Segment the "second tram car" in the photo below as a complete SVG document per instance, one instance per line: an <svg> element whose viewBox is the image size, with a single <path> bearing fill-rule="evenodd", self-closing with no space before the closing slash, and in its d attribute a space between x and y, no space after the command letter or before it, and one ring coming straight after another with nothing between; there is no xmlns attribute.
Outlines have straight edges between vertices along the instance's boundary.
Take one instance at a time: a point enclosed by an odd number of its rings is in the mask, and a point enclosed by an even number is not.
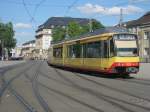
<svg viewBox="0 0 150 112"><path fill-rule="evenodd" d="M115 27L111 28L108 28L100 29L90 33L83 35L78 38L70 40L69 39L61 42L55 43L53 43L51 48L49 50L48 63L52 65L56 65L59 66L72 68L85 70L90 71L109 73L124 74L137 73L139 70L139 62L138 43L137 36L128 32L124 29L118 28L113 28Z"/></svg>

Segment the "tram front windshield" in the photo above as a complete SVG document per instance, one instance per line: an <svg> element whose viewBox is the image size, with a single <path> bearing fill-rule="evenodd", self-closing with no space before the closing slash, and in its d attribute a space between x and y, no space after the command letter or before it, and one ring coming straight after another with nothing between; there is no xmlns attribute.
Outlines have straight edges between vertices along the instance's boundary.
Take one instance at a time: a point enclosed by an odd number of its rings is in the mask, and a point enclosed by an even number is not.
<svg viewBox="0 0 150 112"><path fill-rule="evenodd" d="M138 55L137 44L137 40L135 35L127 34L117 34L119 35L115 35L114 37L116 49L116 55L120 57L121 57L130 56L128 57L137 56Z"/></svg>

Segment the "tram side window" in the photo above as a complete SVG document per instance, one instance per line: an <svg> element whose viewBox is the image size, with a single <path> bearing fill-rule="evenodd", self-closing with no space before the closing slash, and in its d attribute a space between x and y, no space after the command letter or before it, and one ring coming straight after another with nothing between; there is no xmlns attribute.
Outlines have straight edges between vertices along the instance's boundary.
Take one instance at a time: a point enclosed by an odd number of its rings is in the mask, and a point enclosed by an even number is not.
<svg viewBox="0 0 150 112"><path fill-rule="evenodd" d="M68 57L71 58L75 58L75 52L73 46L74 45L70 45L69 47L68 45Z"/></svg>
<svg viewBox="0 0 150 112"><path fill-rule="evenodd" d="M82 45L83 49L82 47L83 51L82 49L83 54L83 58L86 58L86 54L87 50L86 51L87 45L88 44L84 44Z"/></svg>
<svg viewBox="0 0 150 112"><path fill-rule="evenodd" d="M104 41L100 41L100 57L103 58L104 58Z"/></svg>
<svg viewBox="0 0 150 112"><path fill-rule="evenodd" d="M86 57L88 58L92 58L93 56L93 46L92 48L93 44L94 43L88 43L86 46Z"/></svg>
<svg viewBox="0 0 150 112"><path fill-rule="evenodd" d="M112 38L110 41L110 57L113 57L114 55L114 43Z"/></svg>
<svg viewBox="0 0 150 112"><path fill-rule="evenodd" d="M53 51L53 56L57 58L62 58L62 47L58 47L60 48L54 48Z"/></svg>
<svg viewBox="0 0 150 112"><path fill-rule="evenodd" d="M79 44L76 44L68 46L68 57L71 58L80 58L81 56L81 45Z"/></svg>
<svg viewBox="0 0 150 112"><path fill-rule="evenodd" d="M108 49L109 45L108 47L108 41L104 41L104 58L108 58L109 56Z"/></svg>
<svg viewBox="0 0 150 112"><path fill-rule="evenodd" d="M100 56L100 42L91 42L93 43L88 43L86 46L86 58L99 58Z"/></svg>

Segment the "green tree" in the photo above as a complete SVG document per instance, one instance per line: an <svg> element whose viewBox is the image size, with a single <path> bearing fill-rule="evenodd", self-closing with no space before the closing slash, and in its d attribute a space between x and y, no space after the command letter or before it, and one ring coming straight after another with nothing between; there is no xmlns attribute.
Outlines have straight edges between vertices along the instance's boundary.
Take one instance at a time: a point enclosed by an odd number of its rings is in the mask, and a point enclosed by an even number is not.
<svg viewBox="0 0 150 112"><path fill-rule="evenodd" d="M56 28L52 29L52 38L53 36L52 40L56 42L56 41L60 41L64 39L65 39L66 29L61 27L54 27Z"/></svg>
<svg viewBox="0 0 150 112"><path fill-rule="evenodd" d="M80 35L84 34L90 31L90 27L92 31L96 30L97 29L104 28L104 26L99 22L94 19L91 20L91 24L90 26L90 21L89 19L89 24L83 25L81 25L75 21L70 22L67 26L66 28L58 27L57 27L52 30L52 33L53 41L60 41L64 39L66 38L64 37L71 38L75 38Z"/></svg>
<svg viewBox="0 0 150 112"><path fill-rule="evenodd" d="M75 38L77 36L81 35L82 31L82 28L77 22L73 21L69 23L68 26L68 34L70 38Z"/></svg>
<svg viewBox="0 0 150 112"><path fill-rule="evenodd" d="M100 24L102 23L95 20L92 20L92 29L93 31L97 29L104 28L104 25Z"/></svg>
<svg viewBox="0 0 150 112"><path fill-rule="evenodd" d="M87 25L82 25L82 29L81 30L82 34L84 34L90 31L90 29L89 24L85 24Z"/></svg>
<svg viewBox="0 0 150 112"><path fill-rule="evenodd" d="M1 47L6 48L10 53L10 50L16 46L16 39L12 37L14 37L14 33L13 26L11 22L7 23L6 24L1 22L0 25L0 38L1 44L0 42L1 46Z"/></svg>
<svg viewBox="0 0 150 112"><path fill-rule="evenodd" d="M104 25L103 25L98 21L94 19L90 19L92 20L89 20L89 23L85 25L82 25L82 33L86 33L90 31L96 31L94 30L104 28Z"/></svg>

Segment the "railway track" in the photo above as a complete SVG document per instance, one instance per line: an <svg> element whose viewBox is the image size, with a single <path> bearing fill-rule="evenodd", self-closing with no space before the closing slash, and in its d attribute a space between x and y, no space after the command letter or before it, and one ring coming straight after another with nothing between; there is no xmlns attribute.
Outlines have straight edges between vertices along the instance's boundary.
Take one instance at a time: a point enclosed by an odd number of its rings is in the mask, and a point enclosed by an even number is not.
<svg viewBox="0 0 150 112"><path fill-rule="evenodd" d="M100 82L98 82L94 80L88 78L84 76L79 75L76 73L74 74L81 78L85 80L89 81L95 84L109 89L113 91L117 91L117 92L128 95L134 97L144 100L148 101L149 103L150 101L150 99L144 98L136 95L123 90L118 89L111 86L106 85ZM125 81L124 79L116 79L118 80Z"/></svg>
<svg viewBox="0 0 150 112"><path fill-rule="evenodd" d="M99 99L100 99L109 103L112 104L112 105L117 107L123 110L124 111L131 112L135 112L131 110L130 110L127 108L121 105L120 104L113 101L114 99L111 98L111 97L104 95L100 93L98 93L89 89L82 87L68 79L67 77L63 76L64 75L59 72L57 71L59 70L55 69L59 76L65 80L71 83L74 88L75 86L75 88L80 90L83 91L84 91L92 95L93 95ZM111 99L113 100L110 100Z"/></svg>
<svg viewBox="0 0 150 112"><path fill-rule="evenodd" d="M39 112L33 107L31 107L33 106L29 104L27 100L24 99L22 95L21 95L14 89L13 88L11 84L12 82L20 76L27 70L30 68L32 68L30 67L34 64L31 64L31 65L22 71L18 73L15 77L12 78L8 81L6 81L4 74L3 72L1 79L2 78L3 83L3 87L1 91L0 92L0 96L1 98L6 89L8 89L12 95L16 97L16 98L20 103L20 104L24 106L25 110L28 112ZM11 67L11 69L13 69L17 67L15 66L16 67ZM10 70L9 66L7 69L8 70ZM18 64L17 66L19 66Z"/></svg>
<svg viewBox="0 0 150 112"><path fill-rule="evenodd" d="M14 65L10 65L5 67L1 67L0 70L1 70L0 73L1 75L8 71L9 70L11 70L17 67L19 67L25 64L25 62L22 63Z"/></svg>
<svg viewBox="0 0 150 112"><path fill-rule="evenodd" d="M2 96L6 89L8 89L16 98L25 108L27 111L28 112L39 112L29 104L28 101L25 100L16 90L11 87L11 83L16 79L20 77L22 75L27 73L25 72L32 68L34 64L32 64L30 65L25 69L20 72L12 78L10 80L6 81L5 79L4 72L3 73L2 75L3 85L2 89L0 91L0 97ZM32 78L30 78L31 83L32 81L32 85L33 91L38 101L44 110L46 112L52 112L52 111L49 107L48 105L42 97L39 92L38 87L38 82L37 84L38 76L40 74L38 74L40 67L42 63L40 63L35 72L35 73ZM7 69L5 71L6 71L11 69ZM16 67L12 67L12 69L14 68ZM26 77L28 76L26 75L25 75ZM29 77L28 78L29 80Z"/></svg>
<svg viewBox="0 0 150 112"><path fill-rule="evenodd" d="M67 83L62 81L49 76L44 73L40 71L39 73L41 74L39 75L49 79L60 83L61 84L63 84L68 86L71 85Z"/></svg>
<svg viewBox="0 0 150 112"><path fill-rule="evenodd" d="M33 66L33 64L30 65L30 66L20 72L12 78L11 79L7 81L5 80L5 76L4 75L6 71L2 73L4 74L1 74L1 78L2 82L3 82L2 87L0 91L0 97L2 97L2 96L5 91L9 86L9 84L10 86L12 82L19 77L25 72ZM14 67L10 68L12 69L16 68ZM9 70L10 70L10 69L9 68Z"/></svg>
<svg viewBox="0 0 150 112"><path fill-rule="evenodd" d="M91 109L98 112L104 112L104 111L100 109L90 105L89 104L79 100L75 98L60 91L58 91L49 87L46 85L45 85L38 81L37 83L41 86L55 93L65 97L78 103ZM29 74L25 74L26 78L30 80L31 82L32 80L32 78L27 75ZM59 82L57 79L57 82L61 83L59 84L63 84L68 85L65 83ZM47 78L47 75L43 75L43 72L42 75L42 76L46 76ZM49 78L49 79L54 80L54 79ZM39 72L39 74L40 73L42 72ZM55 81L56 81L56 80L55 79ZM40 74L40 75L41 75L41 74Z"/></svg>
<svg viewBox="0 0 150 112"><path fill-rule="evenodd" d="M16 90L11 87L9 87L9 90L16 98L25 108L27 112L38 112L33 106L28 103L29 102L25 100Z"/></svg>
<svg viewBox="0 0 150 112"><path fill-rule="evenodd" d="M103 94L97 91L94 91L90 89L82 87L79 85L73 82L69 79L59 72L58 71L58 70L54 68L59 75L61 77L65 80L71 83L74 87L83 91L85 91L95 96L100 99L104 99L103 100L108 102L117 107L118 107L123 110L130 112L134 112L134 111L127 108L120 104L121 103L122 103L134 106L134 107L141 108L147 111L149 111L150 109L150 107L146 107L142 105L134 103L129 102L119 99L109 96ZM148 103L150 103L150 101L146 99L142 98L141 97L130 94L127 93L127 92L119 90L118 89L109 87L103 84L100 84L94 81L86 79L85 78L81 76L81 78L84 78L86 80L94 82L94 83L105 87L114 91L113 89L115 89L115 91L120 92L124 94L132 96L139 99L139 98L147 102Z"/></svg>
<svg viewBox="0 0 150 112"><path fill-rule="evenodd" d="M60 85L64 85L65 88L65 85L67 90L69 86L70 88L71 86L71 90L74 89L81 92L85 93L90 96L97 99L97 101L101 101L105 102L113 108L115 108L124 112L135 112L134 108L138 108L139 109L144 111L142 112L150 112L150 107L146 104L149 103L150 105L150 99L144 98L140 96L133 94L128 91L127 91L107 85L103 83L75 72L72 72L72 78L67 75L65 71L56 68L52 68L53 72L51 73L55 73L56 77L52 76L54 74L48 75L46 69L44 71L45 66L43 66L43 62L36 63L36 68L35 66L34 72L30 72L34 74L32 74L25 72L32 68L32 64L25 68L25 66L20 73L17 74L12 78L7 81L7 79L5 82L3 86L3 92L7 89L13 94L20 103L20 104L24 106L25 110L28 112L39 112L27 101L29 100L24 99L23 94L19 94L19 90L18 92L13 88L12 83L13 81L22 75L23 75L32 83L30 83L32 87L35 97L45 112L53 112L53 110L51 109L42 95L42 92L40 95L40 86L44 91L44 87L46 92L52 92L52 96L56 94L56 97L62 96L62 97L66 98L70 101L72 101L81 105L88 109L98 112L105 112L105 108L98 107L93 103L87 102L88 100L83 98L79 99L77 96L73 96L68 93L66 92L68 91L61 91L50 86L46 85L46 83L42 83L40 79L39 81L39 76L46 77L44 78L48 79L47 81L51 80L56 82ZM136 101L130 101L123 98L112 96L108 94L104 94L104 93L98 90L92 88L94 85L98 87L103 87L103 89L107 89L108 92L115 92L126 97L134 98L132 99L135 100L139 100L138 102ZM92 84L92 86L88 87L85 86L80 84L76 79L76 78L79 79L79 82L82 81ZM130 81L136 81L132 83L134 83L138 82L149 83L149 80L133 79ZM128 79L127 79L120 80L128 82ZM3 75L4 77L3 81L4 79L5 81L5 75ZM72 109L76 109L74 108L72 107ZM121 79L116 79L119 80Z"/></svg>
<svg viewBox="0 0 150 112"><path fill-rule="evenodd" d="M125 81L131 83L140 84L146 86L150 86L150 80L140 79L136 78L132 79L127 79L117 78L117 80Z"/></svg>
<svg viewBox="0 0 150 112"><path fill-rule="evenodd" d="M40 62L39 66L38 66L36 71L34 75L32 80L30 79L32 82L32 87L35 95L38 101L44 110L46 112L53 112L49 107L45 100L43 98L40 94L38 86L38 77L41 65L43 64L41 63ZM26 74L26 76L27 76L27 75Z"/></svg>
<svg viewBox="0 0 150 112"><path fill-rule="evenodd" d="M39 82L40 85L45 88L55 93L65 97L74 101L80 104L93 110L99 112L104 112L104 111L98 108L88 104L89 103L86 103L73 97L62 92L49 87L48 86L43 84Z"/></svg>

